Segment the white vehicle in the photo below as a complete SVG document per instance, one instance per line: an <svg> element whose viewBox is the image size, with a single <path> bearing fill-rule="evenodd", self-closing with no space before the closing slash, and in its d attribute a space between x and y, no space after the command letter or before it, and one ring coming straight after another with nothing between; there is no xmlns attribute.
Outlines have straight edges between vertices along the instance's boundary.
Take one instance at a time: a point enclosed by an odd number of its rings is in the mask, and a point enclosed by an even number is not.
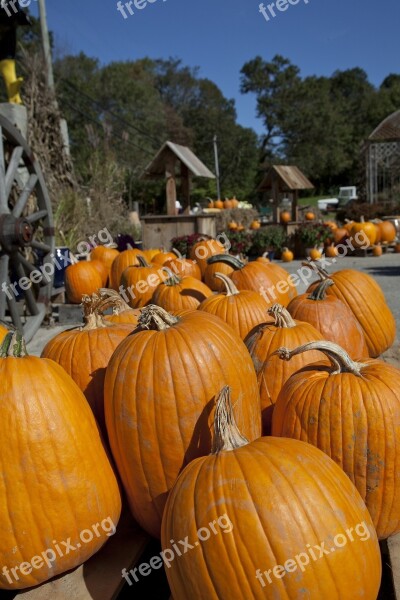
<svg viewBox="0 0 400 600"><path fill-rule="evenodd" d="M357 199L357 190L356 186L349 186L345 187L341 187L339 193L338 198L321 199L317 202L319 210L324 211L334 210L339 207L344 206L349 202Z"/></svg>

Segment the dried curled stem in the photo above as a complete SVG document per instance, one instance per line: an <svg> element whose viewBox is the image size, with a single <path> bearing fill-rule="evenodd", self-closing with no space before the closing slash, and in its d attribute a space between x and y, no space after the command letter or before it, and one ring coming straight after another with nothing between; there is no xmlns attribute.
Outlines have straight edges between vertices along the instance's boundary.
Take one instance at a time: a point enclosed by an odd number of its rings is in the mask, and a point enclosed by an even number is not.
<svg viewBox="0 0 400 600"><path fill-rule="evenodd" d="M156 330L160 331L165 330L179 322L178 318L172 315L160 307L155 305L149 305L141 310L141 313L138 320L138 324L142 327L151 330Z"/></svg>
<svg viewBox="0 0 400 600"><path fill-rule="evenodd" d="M230 451L249 444L249 440L241 434L234 417L233 408L230 396L230 390L229 386L225 386L218 395L214 419L214 436L212 448L212 454L218 454L224 451Z"/></svg>
<svg viewBox="0 0 400 600"><path fill-rule="evenodd" d="M275 321L275 325L280 328L291 328L296 327L296 323L293 319L289 312L281 305L277 303L271 306L268 310L268 314L273 317Z"/></svg>

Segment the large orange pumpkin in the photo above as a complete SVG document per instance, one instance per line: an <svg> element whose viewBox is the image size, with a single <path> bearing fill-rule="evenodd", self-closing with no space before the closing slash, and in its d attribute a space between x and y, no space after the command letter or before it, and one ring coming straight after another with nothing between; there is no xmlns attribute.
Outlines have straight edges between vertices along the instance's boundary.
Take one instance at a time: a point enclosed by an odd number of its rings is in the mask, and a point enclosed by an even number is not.
<svg viewBox="0 0 400 600"><path fill-rule="evenodd" d="M374 223L370 221L366 221L362 216L359 223L353 223L351 230L351 235L353 243L355 247L359 247L367 245L371 246L375 243L376 239L376 229ZM358 241L358 237L355 237L362 232L362 241Z"/></svg>
<svg viewBox="0 0 400 600"><path fill-rule="evenodd" d="M138 256L143 256L143 253L138 249L130 249L122 252L116 257L112 264L110 275L110 287L117 291L118 291L121 284L121 280L122 274L129 266L139 266Z"/></svg>
<svg viewBox="0 0 400 600"><path fill-rule="evenodd" d="M211 264L207 264L206 268L204 272L204 281L212 291L221 292L225 291L225 286L222 280L214 276L218 273L221 273L227 276L229 276L234 272L234 268L230 265L223 262L214 262Z"/></svg>
<svg viewBox="0 0 400 600"><path fill-rule="evenodd" d="M176 275L183 276L190 276L195 278L201 280L202 277L200 268L198 264L194 261L190 259L184 258L175 248L173 252L177 255L172 259L166 261L165 265L173 271Z"/></svg>
<svg viewBox="0 0 400 600"><path fill-rule="evenodd" d="M65 287L67 299L71 304L80 304L82 300L82 295L90 295L103 286L103 281L102 277L91 261L81 261L67 267L65 271Z"/></svg>
<svg viewBox="0 0 400 600"><path fill-rule="evenodd" d="M370 356L377 357L393 345L396 333L396 323L393 315L385 300L384 294L378 283L369 275L353 269L343 269L329 276L336 284L327 290L327 295L334 295L347 304L362 327ZM320 279L326 279L328 275L324 270L315 265L310 265L317 270ZM315 283L309 287L309 292L316 287Z"/></svg>
<svg viewBox="0 0 400 600"><path fill-rule="evenodd" d="M162 546L167 567L166 572L174 600L202 599L209 600L284 600L306 598L310 600L352 600L356 599L376 600L380 585L381 561L378 542L369 514L358 492L340 468L327 456L313 446L295 440L267 437L249 443L235 423L231 403L225 389L218 400L214 429L213 455L193 460L178 478L167 502L162 525Z"/></svg>
<svg viewBox="0 0 400 600"><path fill-rule="evenodd" d="M382 221L378 223L378 227L380 231L381 237L380 241L383 243L389 243L393 242L396 238L396 233L397 235L396 229L394 225L391 221L387 220L386 221Z"/></svg>
<svg viewBox="0 0 400 600"><path fill-rule="evenodd" d="M166 252L162 251L164 252L160 252L154 256L151 260L151 262L157 265L163 266L166 262L173 260L177 258L177 255L173 252Z"/></svg>
<svg viewBox="0 0 400 600"><path fill-rule="evenodd" d="M8 333L8 329L0 324L0 344Z"/></svg>
<svg viewBox="0 0 400 600"><path fill-rule="evenodd" d="M265 322L266 312L268 304L257 292L244 290L239 291L231 279L222 273L216 273L216 277L220 280L225 288L225 292L211 296L202 302L198 307L198 309L217 316L231 326L239 335L243 339L258 325Z"/></svg>
<svg viewBox="0 0 400 600"><path fill-rule="evenodd" d="M198 264L200 268L203 277L207 266L207 260L212 256L226 252L225 251L225 247L218 241L214 239L210 239L206 240L200 241L193 246L190 251L190 258Z"/></svg>
<svg viewBox="0 0 400 600"><path fill-rule="evenodd" d="M355 364L341 347L330 342L315 342L290 351L286 347L280 350L281 359L288 360L310 349L325 353L331 361L331 367L314 366L293 375L285 384L275 406L272 430L273 435L297 438L317 446L339 464L357 488L368 508L379 538L383 539L400 532L400 430L397 425L400 420L400 370L385 362L373 359L365 359Z"/></svg>
<svg viewBox="0 0 400 600"><path fill-rule="evenodd" d="M310 352L297 358L296 362L288 363L280 361L275 352L284 345L295 349L299 344L323 339L322 334L310 324L302 321L294 321L291 316L283 306L276 304L267 310L272 322L267 322L259 327L255 332L246 339L246 345L253 361L257 375L260 394L264 435L270 434L270 430L273 407L284 384L293 373L304 366L317 362L325 358L322 353Z"/></svg>
<svg viewBox="0 0 400 600"><path fill-rule="evenodd" d="M102 262L106 267L109 275L110 275L112 263L119 254L117 249L106 246L101 245L96 247L91 251L90 258L92 260L98 260Z"/></svg>
<svg viewBox="0 0 400 600"><path fill-rule="evenodd" d="M103 447L94 417L82 392L62 368L53 361L26 355L23 341L19 335L10 334L3 342L0 352L0 403L3 422L0 438L0 452L2 459L0 494L0 519L2 526L0 541L0 588L13 590L35 586L59 574L77 567L98 551L115 531L121 508L121 501L117 482Z"/></svg>
<svg viewBox="0 0 400 600"><path fill-rule="evenodd" d="M219 318L201 311L189 311L176 318L157 306L148 306L142 310L140 321L143 328L127 338L116 350L108 366L105 383L106 421L110 444L133 514L142 527L155 537L159 537L162 515L168 493L183 467L196 457L209 453L211 449L210 427L212 423L214 399L223 385L228 384L233 388L237 402L235 412L244 434L250 439L256 439L261 433L260 404L254 367L243 342L232 329Z"/></svg>
<svg viewBox="0 0 400 600"><path fill-rule="evenodd" d="M99 260L91 260L90 263L96 270L99 274L101 278L102 282L102 286L100 287L105 287L107 284L109 276L109 271L105 263Z"/></svg>
<svg viewBox="0 0 400 600"><path fill-rule="evenodd" d="M345 241L349 236L349 230L344 227L340 227L333 231L333 236L335 244L339 244Z"/></svg>
<svg viewBox="0 0 400 600"><path fill-rule="evenodd" d="M289 303L291 299L297 296L297 290L292 281L292 277L284 268L272 263L268 263L256 261L250 262L246 264L238 259L230 255L218 255L211 257L208 261L209 264L224 263L232 267L234 271L230 276L238 289L256 291L265 298L268 303L272 301L277 301L285 306Z"/></svg>
<svg viewBox="0 0 400 600"><path fill-rule="evenodd" d="M202 301L213 294L206 284L191 276L180 277L174 274L168 267L163 267L168 277L155 290L151 299L152 303L157 305L169 312L174 312L182 310L196 310Z"/></svg>
<svg viewBox="0 0 400 600"><path fill-rule="evenodd" d="M80 328L67 330L58 334L48 342L42 352L42 357L51 359L58 363L72 378L85 395L103 433L105 434L104 407L103 389L106 368L115 348L135 329L135 324L117 324L107 323L100 313L104 308L103 298L97 294L83 297L83 304L85 325Z"/></svg>
<svg viewBox="0 0 400 600"><path fill-rule="evenodd" d="M331 341L341 345L352 358L357 359L364 357L369 357L369 354L363 331L359 323L348 306L337 297L333 295L327 295L327 289L335 283L332 279L325 279L312 292L303 294L292 300L287 309L294 319L307 322L314 326L321 334L325 340Z"/></svg>

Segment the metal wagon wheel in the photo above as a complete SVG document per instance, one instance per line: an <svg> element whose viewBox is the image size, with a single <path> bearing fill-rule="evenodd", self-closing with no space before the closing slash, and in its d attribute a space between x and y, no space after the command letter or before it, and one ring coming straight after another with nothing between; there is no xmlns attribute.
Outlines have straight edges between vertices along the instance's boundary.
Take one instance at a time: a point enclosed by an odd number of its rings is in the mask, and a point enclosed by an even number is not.
<svg viewBox="0 0 400 600"><path fill-rule="evenodd" d="M54 257L55 244L53 218L50 200L40 167L23 136L6 118L0 115L0 320L11 322L15 328L23 332L26 342L30 340L39 328L45 318L50 302L53 285L53 276L49 265L47 275L40 277L36 272L41 266L47 264L51 265ZM38 273L43 275L43 270Z"/></svg>

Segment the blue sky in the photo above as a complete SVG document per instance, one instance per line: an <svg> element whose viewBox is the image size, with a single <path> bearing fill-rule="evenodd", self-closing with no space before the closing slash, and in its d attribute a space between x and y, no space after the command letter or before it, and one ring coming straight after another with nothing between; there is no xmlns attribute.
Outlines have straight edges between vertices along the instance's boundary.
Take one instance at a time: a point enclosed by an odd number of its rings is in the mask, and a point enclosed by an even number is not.
<svg viewBox="0 0 400 600"><path fill-rule="evenodd" d="M240 95L240 70L244 63L259 54L269 61L278 52L299 66L303 75L330 75L336 70L360 66L367 72L371 82L377 86L390 72L399 72L400 38L398 31L400 20L400 0L390 0L380 3L369 0L309 0L307 4L302 0L296 5L292 5L284 12L276 11L276 17L267 22L259 11L259 0L155 0L140 11L133 6L134 14L125 20L117 10L116 0L47 0L49 28L55 32L57 45L63 52L76 53L81 50L105 63L115 60L132 60L146 56L155 58L180 57L186 65L200 66L200 75L214 80L228 98L235 98L239 122L262 133L262 122L256 118L255 97ZM32 0L31 11L37 15L37 3Z"/></svg>

